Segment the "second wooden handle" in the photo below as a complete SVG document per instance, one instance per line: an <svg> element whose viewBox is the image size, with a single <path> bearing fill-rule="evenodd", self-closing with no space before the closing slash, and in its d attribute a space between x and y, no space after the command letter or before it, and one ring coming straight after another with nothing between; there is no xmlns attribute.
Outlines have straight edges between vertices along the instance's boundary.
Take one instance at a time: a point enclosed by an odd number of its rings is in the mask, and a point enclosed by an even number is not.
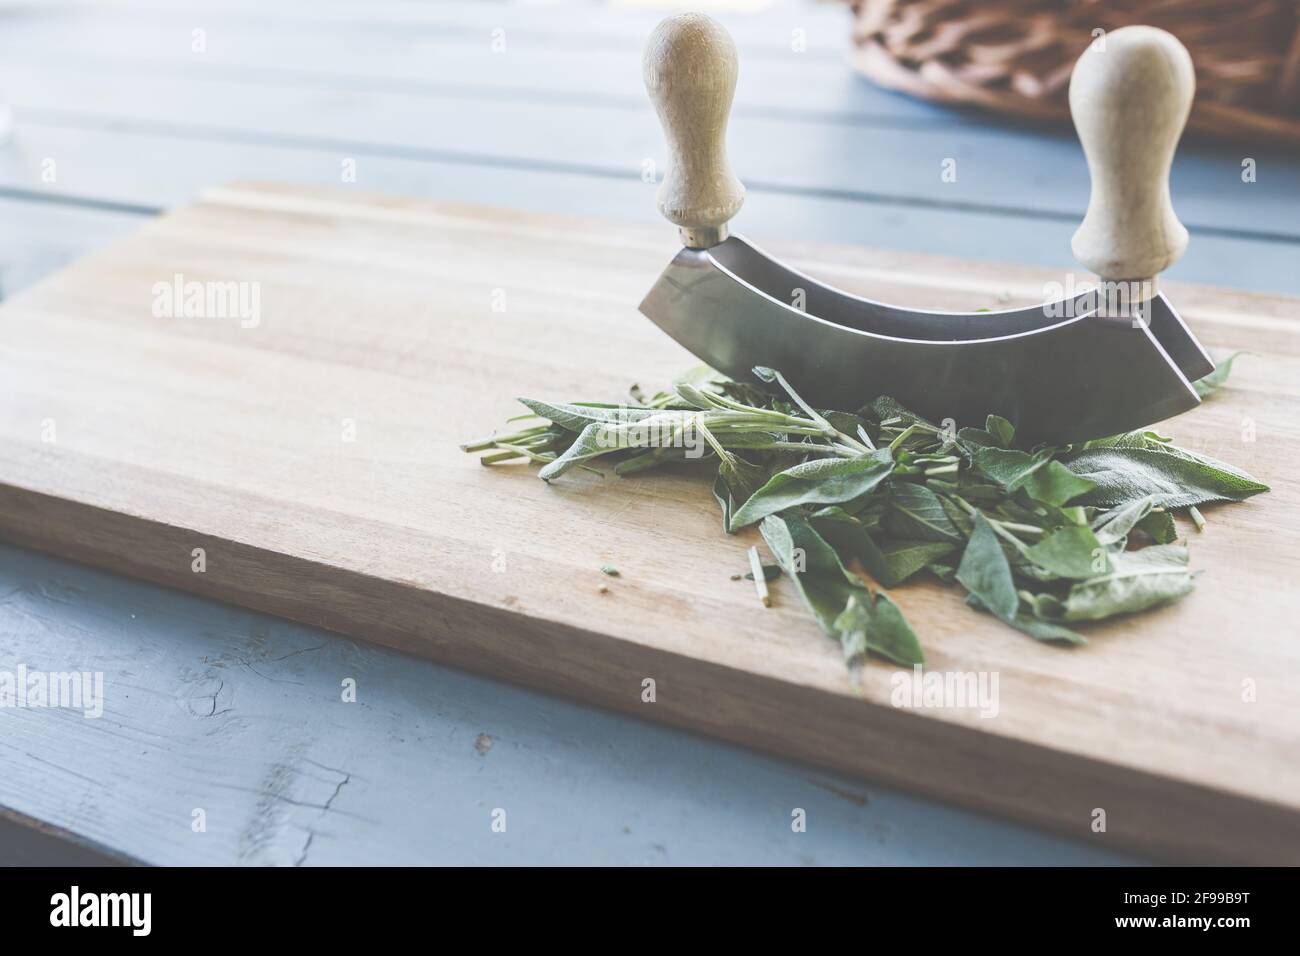
<svg viewBox="0 0 1300 956"><path fill-rule="evenodd" d="M644 82L659 117L668 144L669 166L657 195L660 212L679 227L684 244L694 248L708 248L727 238L727 223L741 209L745 189L733 173L726 155L725 135L738 72L736 48L724 27L703 14L689 13L666 18L656 28L648 42L643 61Z"/></svg>
<svg viewBox="0 0 1300 956"><path fill-rule="evenodd" d="M1072 248L1078 261L1107 281L1140 281L1154 288L1154 277L1176 261L1187 247L1188 233L1177 218L1171 202L1168 179L1174 153L1191 108L1195 84L1191 55L1173 35L1153 27L1131 25L1104 35L1080 57L1070 81L1069 96L1072 117L1085 152L1092 181L1092 192L1084 221L1073 237Z"/></svg>

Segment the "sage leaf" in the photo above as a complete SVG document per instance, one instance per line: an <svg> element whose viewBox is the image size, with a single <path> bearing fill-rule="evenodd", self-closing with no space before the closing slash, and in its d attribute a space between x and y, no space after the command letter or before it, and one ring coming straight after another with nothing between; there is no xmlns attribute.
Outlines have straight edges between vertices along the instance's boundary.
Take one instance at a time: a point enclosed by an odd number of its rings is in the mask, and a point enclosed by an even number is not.
<svg viewBox="0 0 1300 956"><path fill-rule="evenodd" d="M1074 526L1060 529L1049 534L1024 552L1025 557L1040 567L1060 577L1083 579L1093 578L1110 571L1110 563L1105 549L1091 528Z"/></svg>
<svg viewBox="0 0 1300 956"><path fill-rule="evenodd" d="M616 464L613 470L616 475L622 477L658 467L668 461L673 460L682 460L688 457L685 448L657 447L625 459Z"/></svg>
<svg viewBox="0 0 1300 956"><path fill-rule="evenodd" d="M1011 568L996 534L982 513L977 513L973 520L973 530L957 570L956 579L982 602L985 607L1004 620L1014 618L1020 602L1013 580Z"/></svg>
<svg viewBox="0 0 1300 956"><path fill-rule="evenodd" d="M820 414L838 431L847 435L856 435L859 429L864 427L866 423L860 416L850 413L827 410L821 410Z"/></svg>
<svg viewBox="0 0 1300 956"><path fill-rule="evenodd" d="M985 430L996 438L1001 447L1009 449L1013 446L1015 430L1011 423L1006 419L996 415L988 415L986 419L986 426Z"/></svg>
<svg viewBox="0 0 1300 956"><path fill-rule="evenodd" d="M1172 440L1151 430L1138 430L1104 438L1091 440L1073 449L1078 451L1096 448L1132 448L1160 450L1169 448Z"/></svg>
<svg viewBox="0 0 1300 956"><path fill-rule="evenodd" d="M1095 483L1096 487L1079 499L1082 503L1105 507L1116 507L1154 495L1156 502L1168 509L1218 501L1242 501L1269 488L1246 473L1217 461L1180 450L1177 454L1153 449L1112 447L1088 449L1069 456L1063 463L1075 474Z"/></svg>
<svg viewBox="0 0 1300 956"><path fill-rule="evenodd" d="M1166 510L1156 508L1154 497L1150 496L1106 512L1102 512L1094 521L1092 525L1103 545L1124 550L1130 531L1139 530L1147 534L1158 544L1166 544L1175 541L1179 537L1172 513Z"/></svg>
<svg viewBox="0 0 1300 956"><path fill-rule="evenodd" d="M718 474L713 484L712 493L720 508L724 533L733 534L732 517L734 510L734 500L728 487L722 475Z"/></svg>
<svg viewBox="0 0 1300 956"><path fill-rule="evenodd" d="M924 664L924 656L916 635L895 603L882 592L877 592L873 600L865 588L861 594L852 594L848 599L844 609L833 624L842 636L841 641L846 662L852 663L871 651L903 666Z"/></svg>
<svg viewBox="0 0 1300 956"><path fill-rule="evenodd" d="M760 530L774 557L784 573L796 579L802 573L818 573L840 578L855 585L861 585L860 580L846 569L835 551L802 516L792 515L772 515L762 521Z"/></svg>
<svg viewBox="0 0 1300 956"><path fill-rule="evenodd" d="M783 570L795 584L804 602L823 629L839 641L846 659L851 661L869 649L898 663L908 665L925 662L919 643L896 607L889 601L882 607L879 594L873 606L869 591L861 581L846 571L834 551L801 517L772 515L764 519L760 527L764 539ZM854 602L860 607L851 614L844 616Z"/></svg>
<svg viewBox="0 0 1300 956"><path fill-rule="evenodd" d="M963 539L968 538L972 530L971 517L949 498L939 494L939 501L949 520L956 529Z"/></svg>
<svg viewBox="0 0 1300 956"><path fill-rule="evenodd" d="M1071 500L1094 489L1097 484L1088 478L1079 477L1058 461L1052 460L1030 474L1021 486L1032 499L1056 506L1063 506Z"/></svg>
<svg viewBox="0 0 1300 956"><path fill-rule="evenodd" d="M885 586L892 587L904 581L942 557L954 551L956 547L955 543L945 542L917 541L896 541L887 542L881 549L884 562L885 576L876 578Z"/></svg>
<svg viewBox="0 0 1300 956"><path fill-rule="evenodd" d="M1022 607L1027 607L1030 614L1035 617L1047 620L1057 620L1064 617L1064 605L1060 598L1049 592L1035 593L1021 590L1020 595Z"/></svg>
<svg viewBox="0 0 1300 956"><path fill-rule="evenodd" d="M1023 613L1018 613L1010 618L1001 618L1006 624L1043 642L1079 645L1086 644L1087 640L1084 636L1060 624ZM988 607L973 593L967 597L967 604L977 610L991 613Z"/></svg>
<svg viewBox="0 0 1300 956"><path fill-rule="evenodd" d="M580 432L588 425L593 423L620 424L639 421L662 413L661 409L630 406L610 406L582 405L571 403L550 403L528 398L521 398L517 400L537 415L573 432Z"/></svg>
<svg viewBox="0 0 1300 956"><path fill-rule="evenodd" d="M893 581L889 579L890 571L884 555L873 539L864 524L837 505L819 510L809 517L809 522L821 537L833 547L843 564L848 565L855 560L877 581L886 586L893 586Z"/></svg>
<svg viewBox="0 0 1300 956"><path fill-rule="evenodd" d="M697 387L703 390L721 393L726 392L729 386L734 386L739 384L731 381L726 375L707 365L702 364L694 367L679 375L673 380L672 385L674 392L681 386Z"/></svg>
<svg viewBox="0 0 1300 956"><path fill-rule="evenodd" d="M851 500L871 491L893 471L893 460L886 448L862 457L847 459L819 459L802 463L775 475L737 510L733 518L733 527L743 527L783 510L801 505L836 504Z"/></svg>
<svg viewBox="0 0 1300 956"><path fill-rule="evenodd" d="M1009 491L1017 488L1039 469L1046 465L1050 459L1050 450L1041 451L1032 455L1024 451L991 447L976 448L972 456L972 464L987 477Z"/></svg>
<svg viewBox="0 0 1300 956"><path fill-rule="evenodd" d="M971 427L963 427L957 431L956 436L958 446L968 458L982 448L1002 448L999 437L988 430Z"/></svg>
<svg viewBox="0 0 1300 956"><path fill-rule="evenodd" d="M962 536L950 518L940 498L932 491L924 486L909 482L899 481L894 484L889 496L883 522L887 531L900 538L947 542L959 542Z"/></svg>
<svg viewBox="0 0 1300 956"><path fill-rule="evenodd" d="M1145 516L1136 524L1135 528L1147 534L1158 544L1167 544L1176 541L1178 537L1178 531L1171 512L1163 510L1153 511Z"/></svg>
<svg viewBox="0 0 1300 956"><path fill-rule="evenodd" d="M754 464L739 456L728 453L719 454L719 475L726 484L735 500L746 501L756 493L770 478L767 468Z"/></svg>
<svg viewBox="0 0 1300 956"><path fill-rule="evenodd" d="M1123 505L1116 509L1102 513L1094 520L1092 527L1101 543L1108 547L1114 546L1123 547L1130 532L1151 513L1156 502L1154 496L1147 496Z"/></svg>
<svg viewBox="0 0 1300 956"><path fill-rule="evenodd" d="M583 462L602 455L633 448L654 448L662 451L661 460L685 457L685 448L678 445L679 432L690 423L695 416L677 411L654 410L644 415L645 409L630 409L639 417L629 421L593 421L583 427L574 441L563 453L540 470L539 477L546 481L556 478ZM611 409L599 409L605 413Z"/></svg>
<svg viewBox="0 0 1300 956"><path fill-rule="evenodd" d="M544 466L539 472L539 477L546 481L560 476L573 467L583 462L616 449L615 445L610 444L603 440L606 426L601 423L593 422L583 427L574 443L553 461Z"/></svg>
<svg viewBox="0 0 1300 956"><path fill-rule="evenodd" d="M1065 601L1065 619L1073 621L1102 619L1118 614L1137 612L1175 600L1190 592L1195 584L1188 568L1188 551L1182 545L1152 545L1137 551L1112 554L1113 570L1106 575L1079 582L1073 585Z"/></svg>
<svg viewBox="0 0 1300 956"><path fill-rule="evenodd" d="M951 584L955 579L956 570L954 566L936 562L927 566L927 569L945 584Z"/></svg>
<svg viewBox="0 0 1300 956"><path fill-rule="evenodd" d="M685 404L699 410L706 411L715 410L718 406L707 398L703 390L692 384L684 382L679 382L674 385L674 392Z"/></svg>
<svg viewBox="0 0 1300 956"><path fill-rule="evenodd" d="M809 519L822 519L840 524L860 524L859 518L841 505L828 505L813 512L809 515Z"/></svg>
<svg viewBox="0 0 1300 956"><path fill-rule="evenodd" d="M1078 645L1087 644L1087 638L1075 631L1060 624L1024 614L1018 614L1006 623L1040 641L1049 642L1057 642Z"/></svg>
<svg viewBox="0 0 1300 956"><path fill-rule="evenodd" d="M888 396L881 396L860 410L859 415L870 413L878 422L885 422L897 419L905 426L918 425L928 431L937 433L939 429L930 421L910 411Z"/></svg>

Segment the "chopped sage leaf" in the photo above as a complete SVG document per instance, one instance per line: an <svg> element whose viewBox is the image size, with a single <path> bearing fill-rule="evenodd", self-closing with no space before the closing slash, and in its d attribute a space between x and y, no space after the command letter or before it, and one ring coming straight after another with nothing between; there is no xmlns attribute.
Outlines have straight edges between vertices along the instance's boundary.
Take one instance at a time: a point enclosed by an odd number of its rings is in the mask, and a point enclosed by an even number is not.
<svg viewBox="0 0 1300 956"><path fill-rule="evenodd" d="M698 366L652 397L633 385L630 404L521 400L534 424L460 446L486 465L533 461L546 482L599 463L621 477L663 468L708 469L726 533L757 525L777 563L764 565L755 546L746 548L750 572L730 576L752 580L762 603L770 603L769 583L785 577L820 627L839 643L852 675L869 655L906 666L925 662L920 643L900 608L885 592L927 570L945 584L961 584L969 605L1040 641L1068 645L1086 643L1074 626L1147 610L1177 600L1196 586L1185 543L1179 541L1172 511L1183 508L1199 530L1206 525L1198 506L1211 502L1241 501L1269 489L1250 475L1149 429L1090 440L1063 448L1017 446L1014 422L992 413L951 433L883 395L854 412L814 409L775 369L755 368L754 373L770 390ZM1238 352L1195 385L1203 396L1224 385ZM618 569L603 565L605 575L619 577Z"/></svg>

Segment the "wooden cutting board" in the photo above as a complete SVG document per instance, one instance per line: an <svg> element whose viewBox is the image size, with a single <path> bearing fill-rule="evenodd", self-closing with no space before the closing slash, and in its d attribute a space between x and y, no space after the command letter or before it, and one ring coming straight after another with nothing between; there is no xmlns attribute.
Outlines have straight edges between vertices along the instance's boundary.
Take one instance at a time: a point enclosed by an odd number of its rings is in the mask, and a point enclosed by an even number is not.
<svg viewBox="0 0 1300 956"><path fill-rule="evenodd" d="M964 607L957 592L928 582L893 592L923 641L933 671L997 674L997 716L970 709L892 707L894 667L874 663L854 690L835 644L819 631L785 582L774 583L774 607L762 609L748 581L733 581L756 534L723 535L707 479L680 472L622 479L577 473L546 486L529 466L483 467L456 447L518 413L513 396L620 399L631 381L652 391L695 362L636 312L638 300L676 249L673 231L274 185L239 185L215 190L0 307L0 534L12 541L636 714L1044 825L1086 840L1179 859L1300 862L1300 631L1297 452L1300 435L1300 323L1295 300L1170 285L1170 294L1211 350L1248 349L1226 391L1164 428L1181 443L1241 465L1274 488L1246 504L1209 509L1206 532L1190 530L1199 589L1176 606L1093 630L1089 646L1068 650L1042 645ZM840 286L907 304L960 310L1034 301L1051 273L875 251L770 243L776 253ZM257 282L260 321L155 315L159 288L181 281Z"/></svg>

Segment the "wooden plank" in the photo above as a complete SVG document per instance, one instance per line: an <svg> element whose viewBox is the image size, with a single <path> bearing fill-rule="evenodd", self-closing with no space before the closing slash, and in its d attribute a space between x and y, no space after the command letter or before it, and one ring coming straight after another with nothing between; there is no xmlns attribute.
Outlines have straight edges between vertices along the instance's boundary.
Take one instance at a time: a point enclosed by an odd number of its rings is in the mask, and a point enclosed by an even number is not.
<svg viewBox="0 0 1300 956"><path fill-rule="evenodd" d="M479 0L415 4L401 0L368 0L362 6L348 0L293 0L270 5L250 0L51 0L39 7L21 11L25 17L46 16L65 18L72 9L80 16L88 12L105 19L136 18L172 24L188 33L197 20L225 25L243 24L281 32L295 30L335 35L363 33L367 38L397 34L482 36L503 25L526 37L539 37L556 46L589 46L596 42L636 48L671 7L613 3L586 4L577 15L549 4L518 3L483 3ZM799 0L758 1L745 11L713 11L725 20L738 42L754 50L783 56L789 54L791 33L796 28L806 31L809 55L839 56L848 43L850 24L848 12L837 5Z"/></svg>
<svg viewBox="0 0 1300 956"><path fill-rule="evenodd" d="M286 86L305 85L359 90L454 93L468 98L519 97L545 101L569 100L646 109L635 46L583 42L576 50L565 26L579 19L571 14L552 19L559 32L519 38L499 53L493 51L490 31L386 34L359 45L351 31L268 30L261 24L204 20L204 49L195 53L191 33L164 19L83 14L61 18L19 18L0 37L0 51L12 62L32 63L57 50L60 64L83 71L210 74L232 82ZM737 112L747 116L780 113L802 119L912 127L987 122L987 115L957 111L888 91L859 78L839 56L810 56L787 50L778 52L742 39L739 52L745 66Z"/></svg>
<svg viewBox="0 0 1300 956"><path fill-rule="evenodd" d="M1287 583L1300 569L1296 543L1275 534L1300 508L1284 449L1300 436L1300 348L1291 300L1173 288L1171 292L1210 346L1248 347L1260 354L1223 398L1168 426L1184 443L1228 456L1275 486L1270 497L1214 512L1194 559L1207 572L1196 595L1173 607L1104 629L1088 647L1071 652L1038 645L963 607L950 591L922 585L897 592L938 670L998 672L1002 710L993 721L959 710L902 711L889 706L891 668L872 667L859 696L848 685L838 653L786 591L768 611L728 578L752 536L723 537L703 484L685 474L541 484L525 469L481 470L454 448L457 439L492 428L508 410L510 393L618 395L627 381L662 382L688 360L635 313L635 303L673 248L661 230L273 187L223 189L39 286L0 311L0 367L12 385L0 425L0 518L5 536L98 564L777 752L886 780L1086 837L1098 806L1116 840L1156 855L1295 863L1300 842L1300 769L1291 758L1300 738L1289 694L1300 670L1300 649L1283 637L1297 602ZM1050 275L879 253L787 245L782 251L848 288L870 286L902 302L963 303L994 288L1032 298ZM229 321L159 321L149 314L151 284L180 271L190 278L259 280L266 321L251 330ZM602 562L624 570L608 595L598 592ZM646 675L657 679L658 701L648 708L639 695ZM191 572L192 548L207 548L207 572ZM491 312L492 289L507 290L508 311ZM58 442L40 442L42 422L57 422ZM1256 681L1257 701L1242 703L1242 680ZM1241 443L1245 416L1261 440ZM343 441L345 418L356 422L356 442Z"/></svg>
<svg viewBox="0 0 1300 956"><path fill-rule="evenodd" d="M0 810L0 859L5 867L49 867L53 866L72 867L111 866L120 865L120 861L113 856L83 845L70 834L47 826L38 821Z"/></svg>
<svg viewBox="0 0 1300 956"><path fill-rule="evenodd" d="M105 712L97 719L49 709L5 710L0 738L0 806L133 861L159 865L540 865L889 865L982 863L1016 865L1133 863L1103 835L1070 841L691 735L457 672L405 654L0 544L0 668L103 671ZM341 677L357 680L358 704L340 702ZM492 833L489 814L497 806L507 811L507 833ZM791 832L791 812L796 806L807 813L807 831ZM14 846L0 829L0 860L11 863ZM205 810L206 832L191 830L193 809Z"/></svg>
<svg viewBox="0 0 1300 956"><path fill-rule="evenodd" d="M41 125L26 119L16 137L18 149L0 152L0 187L66 204L88 199L140 206L165 207L190 201L207 184L239 178L267 178L323 185L338 183L344 154L326 142L275 146L215 135L181 139L173 131L153 134L120 128L88 129ZM764 245L781 237L798 236L805 240L863 245L885 242L897 250L1015 262L1059 269L1070 267L1069 226L1053 221L1000 213L951 210L903 204L751 189L736 226ZM491 165L355 150L357 188L501 206L540 212L569 212L655 224L670 234L654 206L653 186L632 177L617 178L519 165ZM1292 244L1195 234L1188 253L1167 275L1265 291L1300 293L1300 273L1289 267L1295 255ZM93 234L71 225L61 230L34 211L31 228L70 239L68 252L42 254L44 262L66 262L93 247L85 242ZM10 219L15 257L28 255L26 220ZM42 160L57 156L58 181L44 182ZM45 273L28 267L12 291ZM964 307L996 306L998 292ZM148 157L147 175L141 175L141 156Z"/></svg>
<svg viewBox="0 0 1300 956"><path fill-rule="evenodd" d="M585 102L553 101L540 108L536 97L503 98L498 94L469 101L463 91L436 86L420 93L407 87L365 90L306 84L278 85L261 76L244 82L211 69L105 71L90 60L80 64L28 53L28 62L0 59L0 84L20 114L68 125L123 124L178 135L215 135L272 145L307 139L345 151L425 151L437 157L484 164L506 162L637 179L648 160L661 172L667 159L661 133L648 106L630 100ZM1028 130L973 127L909 129L906 136L870 125L823 125L815 115L808 119L739 110L730 127L729 147L737 172L752 190L806 192L826 197L918 203L952 211L999 212L1049 218L1074 227L1087 205L1089 180L1082 152L1072 136ZM1287 198L1300 192L1300 161L1272 154L1258 156L1258 180L1243 183L1240 155L1189 146L1180 153L1171 181L1181 220L1199 233L1296 241L1300 232ZM638 78L638 57L624 58L625 84ZM956 180L942 176L948 161L955 163Z"/></svg>

